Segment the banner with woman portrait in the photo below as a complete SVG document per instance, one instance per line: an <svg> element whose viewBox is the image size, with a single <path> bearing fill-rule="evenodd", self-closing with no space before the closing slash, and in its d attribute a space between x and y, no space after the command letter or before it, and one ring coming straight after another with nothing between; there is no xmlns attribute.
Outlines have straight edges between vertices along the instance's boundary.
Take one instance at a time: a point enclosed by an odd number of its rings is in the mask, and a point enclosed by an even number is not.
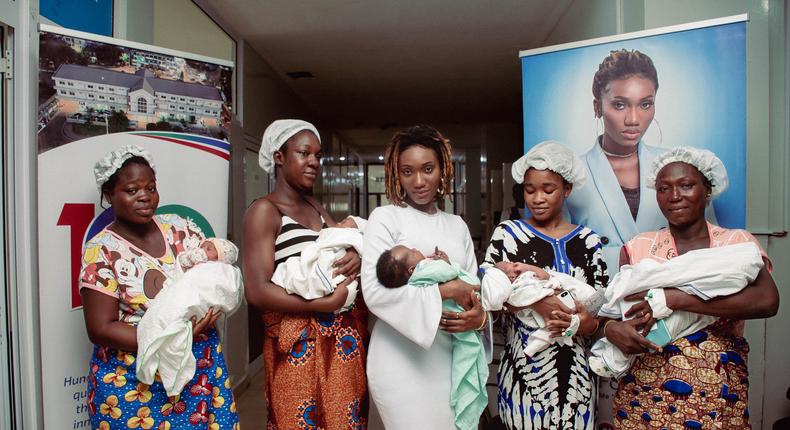
<svg viewBox="0 0 790 430"><path fill-rule="evenodd" d="M592 174L584 186L572 192L565 206L571 222L585 224L601 235L610 276L617 272L620 247L638 233L662 228L667 224L655 201L655 192L646 187L646 174L655 158L672 147L689 146L711 150L725 163L729 176L729 188L709 206L708 218L727 228L745 228L746 146L746 15L631 33L521 52L525 152L541 141L556 140L572 148ZM600 388L597 429L612 428L611 396L614 382L604 381Z"/></svg>

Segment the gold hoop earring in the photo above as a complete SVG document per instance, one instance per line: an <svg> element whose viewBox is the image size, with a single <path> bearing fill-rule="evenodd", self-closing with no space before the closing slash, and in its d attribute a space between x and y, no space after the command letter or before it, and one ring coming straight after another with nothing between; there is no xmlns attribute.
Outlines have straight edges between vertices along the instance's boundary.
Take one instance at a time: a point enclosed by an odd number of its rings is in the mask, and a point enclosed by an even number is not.
<svg viewBox="0 0 790 430"><path fill-rule="evenodd" d="M663 142L663 135L662 130L660 124L654 116L653 121L657 127L659 135L659 141L658 146L661 147Z"/></svg>

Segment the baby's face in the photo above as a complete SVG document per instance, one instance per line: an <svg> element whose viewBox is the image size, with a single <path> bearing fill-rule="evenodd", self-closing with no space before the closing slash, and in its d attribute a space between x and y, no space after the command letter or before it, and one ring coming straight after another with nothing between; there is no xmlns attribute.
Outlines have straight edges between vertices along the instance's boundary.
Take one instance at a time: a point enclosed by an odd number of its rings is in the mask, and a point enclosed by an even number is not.
<svg viewBox="0 0 790 430"><path fill-rule="evenodd" d="M351 217L347 217L347 218L337 223L335 227L344 228L353 228L357 230L358 226L355 221Z"/></svg>
<svg viewBox="0 0 790 430"><path fill-rule="evenodd" d="M502 262L496 263L495 266L506 274L511 282L514 282L519 275L524 272L523 271L520 263L503 261Z"/></svg>
<svg viewBox="0 0 790 430"><path fill-rule="evenodd" d="M396 245L398 246L393 247L391 251L392 257L397 261L404 261L411 271L420 261L425 259L425 256L419 251L413 248L409 248L401 245Z"/></svg>
<svg viewBox="0 0 790 430"><path fill-rule="evenodd" d="M218 253L216 248L214 244L210 241L206 240L201 243L200 246L205 252L209 261L218 261Z"/></svg>

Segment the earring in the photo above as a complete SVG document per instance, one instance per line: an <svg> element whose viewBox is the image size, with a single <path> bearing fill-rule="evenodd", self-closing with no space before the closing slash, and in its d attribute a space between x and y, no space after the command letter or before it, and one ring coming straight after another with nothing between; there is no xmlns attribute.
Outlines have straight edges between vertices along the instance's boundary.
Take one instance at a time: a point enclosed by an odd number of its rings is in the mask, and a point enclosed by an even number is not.
<svg viewBox="0 0 790 430"><path fill-rule="evenodd" d="M662 130L660 124L654 116L653 121L655 123L657 127L659 135L659 142L658 146L661 147L662 145L663 139L663 135Z"/></svg>

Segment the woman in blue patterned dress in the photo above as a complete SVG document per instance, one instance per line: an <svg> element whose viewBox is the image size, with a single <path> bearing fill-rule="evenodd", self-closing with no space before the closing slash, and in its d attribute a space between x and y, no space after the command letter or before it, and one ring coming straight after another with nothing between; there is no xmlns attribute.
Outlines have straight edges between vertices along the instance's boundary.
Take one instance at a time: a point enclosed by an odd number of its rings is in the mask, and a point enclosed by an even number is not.
<svg viewBox="0 0 790 430"><path fill-rule="evenodd" d="M155 215L159 200L153 163L148 153L139 147L131 145L110 153L97 163L94 170L101 195L113 208L115 215L114 221L86 243L83 253L80 287L87 332L95 347L90 363L88 405L92 428L105 430L134 428L149 429L238 429L238 419L227 370L218 336L213 327L218 315L210 310L194 327L193 353L198 361L194 377L177 396L168 397L160 380L150 386L138 381L135 374L137 344L136 327L164 280L176 276L178 253L195 248L204 238L203 233L193 222L175 215Z"/></svg>
<svg viewBox="0 0 790 430"><path fill-rule="evenodd" d="M607 285L608 277L599 237L587 227L571 224L562 217L563 204L573 188L582 186L585 176L583 168L570 150L555 142L545 142L537 145L513 164L513 176L515 181L523 184L524 196L530 218L504 221L495 229L485 256L484 267L503 261L517 262L572 275L600 291ZM501 419L508 429L592 429L594 425L594 387L592 375L587 366L586 347L587 342L584 337L596 331L598 323L581 303L576 306L581 321L572 345L553 344L529 358L524 352L528 339L536 329L527 326L514 316L506 314L503 319L506 341L497 376L498 384L498 407ZM549 328L566 329L569 324L556 318L555 311L571 312L554 295L528 306L541 315Z"/></svg>

